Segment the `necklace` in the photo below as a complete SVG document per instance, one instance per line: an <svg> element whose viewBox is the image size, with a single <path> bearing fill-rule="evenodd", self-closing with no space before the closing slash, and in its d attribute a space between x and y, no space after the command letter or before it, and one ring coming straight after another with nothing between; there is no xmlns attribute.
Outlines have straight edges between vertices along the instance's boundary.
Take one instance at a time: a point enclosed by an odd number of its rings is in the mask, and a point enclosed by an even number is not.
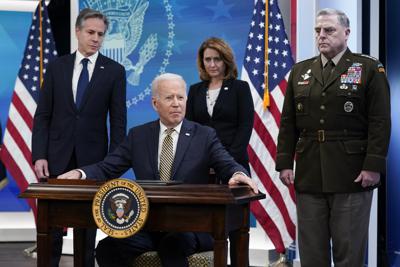
<svg viewBox="0 0 400 267"><path fill-rule="evenodd" d="M214 89L212 90L207 90L206 92L206 96L208 105L212 107L213 106L214 106L218 97L220 90L221 89Z"/></svg>
<svg viewBox="0 0 400 267"><path fill-rule="evenodd" d="M206 94L207 110L210 116L212 116L215 103L216 103L220 91L220 87L219 89L208 90L207 89Z"/></svg>

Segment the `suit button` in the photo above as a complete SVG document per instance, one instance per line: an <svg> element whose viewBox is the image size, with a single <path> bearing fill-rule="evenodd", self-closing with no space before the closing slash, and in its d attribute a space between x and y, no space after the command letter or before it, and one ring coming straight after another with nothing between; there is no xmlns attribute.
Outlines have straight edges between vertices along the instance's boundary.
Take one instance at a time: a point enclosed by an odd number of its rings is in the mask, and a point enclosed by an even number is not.
<svg viewBox="0 0 400 267"><path fill-rule="evenodd" d="M320 108L321 110L325 110L325 105L321 105Z"/></svg>
<svg viewBox="0 0 400 267"><path fill-rule="evenodd" d="M322 92L321 96L324 97L326 96L326 93L324 92Z"/></svg>
<svg viewBox="0 0 400 267"><path fill-rule="evenodd" d="M319 124L324 124L325 122L325 121L322 117L319 122L321 123Z"/></svg>

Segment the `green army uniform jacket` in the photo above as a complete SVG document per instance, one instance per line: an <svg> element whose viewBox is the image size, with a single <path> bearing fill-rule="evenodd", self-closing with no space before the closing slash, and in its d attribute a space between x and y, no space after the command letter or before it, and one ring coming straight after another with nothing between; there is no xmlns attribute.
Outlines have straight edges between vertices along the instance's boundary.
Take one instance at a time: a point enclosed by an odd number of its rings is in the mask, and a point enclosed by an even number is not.
<svg viewBox="0 0 400 267"><path fill-rule="evenodd" d="M329 77L327 83L323 86L321 68L321 57L317 56L294 65L290 74L282 112L278 142L276 162L276 170L293 169L296 158L295 179L295 187L298 192L305 193L347 193L365 191L373 188L363 188L360 183L353 182L363 169L386 174L386 158L390 136L390 100L389 87L383 66L379 61L369 56L352 53L348 48Z"/></svg>

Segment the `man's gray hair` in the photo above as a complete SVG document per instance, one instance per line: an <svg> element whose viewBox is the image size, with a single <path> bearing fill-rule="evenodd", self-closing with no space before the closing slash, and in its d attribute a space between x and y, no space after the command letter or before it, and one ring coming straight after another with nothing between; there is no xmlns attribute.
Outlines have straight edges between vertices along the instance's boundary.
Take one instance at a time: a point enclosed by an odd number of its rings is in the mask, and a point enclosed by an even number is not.
<svg viewBox="0 0 400 267"><path fill-rule="evenodd" d="M350 26L350 22L348 17L343 11L331 8L325 8L320 10L319 10L316 16L317 17L325 15L336 15L338 19L339 24L347 28L351 27Z"/></svg>
<svg viewBox="0 0 400 267"><path fill-rule="evenodd" d="M158 75L153 81L151 86L152 92L152 96L158 96L158 86L161 81L170 80L176 80L181 81L184 87L186 93L186 83L182 76L172 73L163 73L165 74Z"/></svg>
<svg viewBox="0 0 400 267"><path fill-rule="evenodd" d="M109 24L108 18L105 15L98 11L93 9L87 8L81 10L76 20L75 27L81 29L82 29L84 23L87 19L92 18L97 18L103 21L105 25L105 32L107 31Z"/></svg>

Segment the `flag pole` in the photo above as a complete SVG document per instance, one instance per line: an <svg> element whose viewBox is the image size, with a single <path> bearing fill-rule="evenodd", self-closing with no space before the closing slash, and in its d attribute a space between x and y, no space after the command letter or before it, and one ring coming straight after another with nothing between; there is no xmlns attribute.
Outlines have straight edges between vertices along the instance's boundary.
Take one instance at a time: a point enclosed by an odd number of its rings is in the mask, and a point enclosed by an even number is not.
<svg viewBox="0 0 400 267"><path fill-rule="evenodd" d="M39 29L40 35L39 42L40 52L39 50L40 56L40 61L39 65L40 71L40 85L42 85L43 79L43 42L42 21L42 0L40 0L39 3Z"/></svg>
<svg viewBox="0 0 400 267"><path fill-rule="evenodd" d="M268 76L268 25L269 19L268 2L270 1L265 1L265 12L264 41L265 45L264 46L264 84L265 88L264 89L263 106L264 110L270 106L269 90L268 81L269 77Z"/></svg>

